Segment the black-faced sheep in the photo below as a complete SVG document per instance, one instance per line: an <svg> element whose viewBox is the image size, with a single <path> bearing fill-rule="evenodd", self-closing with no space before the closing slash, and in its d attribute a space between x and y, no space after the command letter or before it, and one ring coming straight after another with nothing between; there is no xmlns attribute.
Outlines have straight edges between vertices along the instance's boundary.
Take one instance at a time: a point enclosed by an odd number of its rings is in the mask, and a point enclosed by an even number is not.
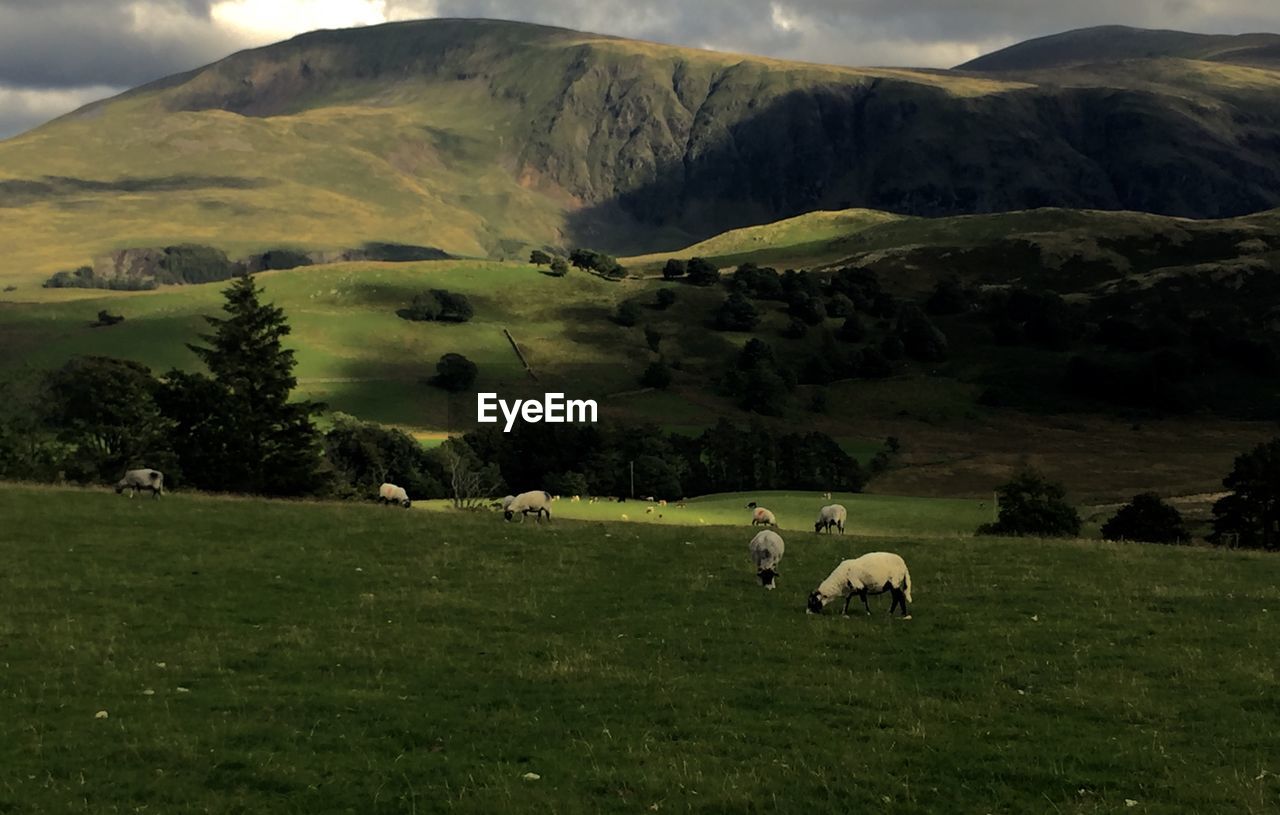
<svg viewBox="0 0 1280 815"><path fill-rule="evenodd" d="M759 506L754 501L745 505L749 508L753 510L752 517L752 525L770 525L776 527L777 523L774 514L769 510Z"/></svg>
<svg viewBox="0 0 1280 815"><path fill-rule="evenodd" d="M783 539L776 532L767 529L761 531L750 541L749 550L757 571L757 575L765 588L771 590L775 588L778 575L778 566L786 548Z"/></svg>
<svg viewBox="0 0 1280 815"><path fill-rule="evenodd" d="M411 507L411 502L406 492L403 488L391 483L382 483L379 489L378 499L380 503L387 504L398 504L407 509Z"/></svg>
<svg viewBox="0 0 1280 815"><path fill-rule="evenodd" d="M523 517L531 513L535 514L537 521L541 522L543 514L549 521L551 517L550 505L553 497L545 491L529 491L518 495L505 507L504 514L505 519L509 521L519 512Z"/></svg>
<svg viewBox="0 0 1280 815"><path fill-rule="evenodd" d="M902 558L895 553L877 552L841 562L809 597L807 605L809 613L820 613L829 602L841 596L845 598L843 613L847 614L849 603L854 596L860 597L868 615L870 610L867 600L867 594L891 593L893 601L890 607L890 615L899 604L904 619L910 619L907 602L912 602L910 574Z"/></svg>
<svg viewBox="0 0 1280 815"><path fill-rule="evenodd" d="M815 533L823 531L829 532L832 527L837 528L842 535L845 531L844 527L847 516L846 508L838 504L832 504L823 507L819 513L815 525Z"/></svg>
<svg viewBox="0 0 1280 815"><path fill-rule="evenodd" d="M115 486L116 493L120 494L126 489L131 489L130 498L134 498L140 490L147 490L151 491L153 498L158 498L163 492L163 474L159 470L149 469L128 470Z"/></svg>

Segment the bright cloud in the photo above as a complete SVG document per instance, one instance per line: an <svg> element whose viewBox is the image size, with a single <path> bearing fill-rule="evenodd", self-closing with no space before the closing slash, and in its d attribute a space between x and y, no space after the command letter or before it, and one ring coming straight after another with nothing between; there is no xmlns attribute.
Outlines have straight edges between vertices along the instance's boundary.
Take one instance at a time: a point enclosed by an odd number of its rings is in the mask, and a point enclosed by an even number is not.
<svg viewBox="0 0 1280 815"><path fill-rule="evenodd" d="M267 42L290 37L309 30L344 28L382 23L388 20L386 0L221 0L210 5L210 16L216 23L241 33L255 42Z"/></svg>

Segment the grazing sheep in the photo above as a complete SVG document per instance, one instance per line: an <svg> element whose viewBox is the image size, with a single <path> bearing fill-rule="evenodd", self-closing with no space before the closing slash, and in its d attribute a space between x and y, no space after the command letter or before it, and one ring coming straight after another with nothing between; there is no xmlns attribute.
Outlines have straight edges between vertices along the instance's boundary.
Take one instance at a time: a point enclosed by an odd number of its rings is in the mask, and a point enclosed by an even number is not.
<svg viewBox="0 0 1280 815"><path fill-rule="evenodd" d="M541 522L543 515L550 521L551 517L550 504L553 496L544 491L530 491L514 496L512 501L504 507L504 516L507 521L511 520L516 513L526 516L531 513L535 514L537 522Z"/></svg>
<svg viewBox="0 0 1280 815"><path fill-rule="evenodd" d="M651 503L655 501L655 498L652 496L646 496L644 500Z"/></svg>
<svg viewBox="0 0 1280 815"><path fill-rule="evenodd" d="M822 498L828 500L832 499L832 493L828 492L826 492L822 494Z"/></svg>
<svg viewBox="0 0 1280 815"><path fill-rule="evenodd" d="M826 604L843 595L845 602L843 613L847 614L849 603L853 596L860 596L867 614L871 614L866 595L890 592L893 600L889 610L891 615L897 606L901 605L903 619L910 619L907 603L912 602L910 574L902 558L894 553L876 552L841 562L808 598L808 612L820 614Z"/></svg>
<svg viewBox="0 0 1280 815"><path fill-rule="evenodd" d="M785 549L784 541L775 531L765 529L756 534L749 544L749 550L757 570L757 575L766 589L771 590L776 587L776 579L779 575L777 569Z"/></svg>
<svg viewBox="0 0 1280 815"><path fill-rule="evenodd" d="M659 506L667 506L668 502L664 499L658 501Z"/></svg>
<svg viewBox="0 0 1280 815"><path fill-rule="evenodd" d="M406 492L402 487L389 483L383 483L379 489L378 499L380 503L388 504L392 503L399 504L407 509L412 505Z"/></svg>
<svg viewBox="0 0 1280 815"><path fill-rule="evenodd" d="M651 514L655 512L655 507L653 506L649 506L645 509L646 514Z"/></svg>
<svg viewBox="0 0 1280 815"><path fill-rule="evenodd" d="M829 532L834 525L842 535L845 531L844 526L847 516L846 508L838 504L833 504L822 507L815 523L815 533L825 531Z"/></svg>
<svg viewBox="0 0 1280 815"><path fill-rule="evenodd" d="M127 471L115 486L116 493L120 494L126 489L131 489L130 498L134 498L140 490L150 490L154 499L163 494L163 473L153 469L136 469Z"/></svg>
<svg viewBox="0 0 1280 815"><path fill-rule="evenodd" d="M776 518L770 510L760 507L754 501L747 504L747 508L753 509L752 518L752 525L768 525L777 526Z"/></svg>
<svg viewBox="0 0 1280 815"><path fill-rule="evenodd" d="M619 518L623 521L628 521L629 517L626 513L622 513Z"/></svg>
<svg viewBox="0 0 1280 815"><path fill-rule="evenodd" d="M579 503L581 499L582 498L578 495L573 495L570 500L571 503Z"/></svg>

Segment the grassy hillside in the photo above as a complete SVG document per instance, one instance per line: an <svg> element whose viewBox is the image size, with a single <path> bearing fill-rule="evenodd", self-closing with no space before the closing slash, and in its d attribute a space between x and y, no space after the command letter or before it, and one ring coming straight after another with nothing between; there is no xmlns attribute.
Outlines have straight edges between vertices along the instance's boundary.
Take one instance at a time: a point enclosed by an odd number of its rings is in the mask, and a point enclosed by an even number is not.
<svg viewBox="0 0 1280 815"><path fill-rule="evenodd" d="M592 523L504 524L493 515L462 516L355 506L169 496L155 503L96 492L0 487L0 552L9 565L0 576L0 638L7 681L0 697L0 806L13 811L90 810L460 812L811 811L836 807L899 811L1270 811L1280 805L1273 691L1280 591L1269 577L1271 556L1138 545L994 540L791 536L777 591L760 590L745 556L750 527L684 528ZM885 598L873 598L874 617L804 614L804 597L842 557L885 547L902 553L913 570L913 620L889 619Z"/></svg>
<svg viewBox="0 0 1280 815"><path fill-rule="evenodd" d="M9 248L0 264L0 284L29 285L117 248L210 243L236 256L269 248L340 249L377 241L433 246L461 256L511 257L537 246L585 245L625 254L673 248L731 229L812 212L864 207L916 215L944 215L1046 206L1120 208L1195 216L1235 215L1280 205L1278 72L1198 59L1151 59L1085 76L1072 70L1011 80L961 72L839 68L685 49L493 20L435 20L311 34L239 55L93 105L0 145L0 237Z"/></svg>
<svg viewBox="0 0 1280 815"><path fill-rule="evenodd" d="M1280 61L1280 36L1274 34L1210 35L1167 30L1150 30L1114 25L1081 29L1029 40L982 56L958 66L958 70L993 72L1057 68L1094 63L1106 63L1157 58L1174 58L1276 66Z"/></svg>

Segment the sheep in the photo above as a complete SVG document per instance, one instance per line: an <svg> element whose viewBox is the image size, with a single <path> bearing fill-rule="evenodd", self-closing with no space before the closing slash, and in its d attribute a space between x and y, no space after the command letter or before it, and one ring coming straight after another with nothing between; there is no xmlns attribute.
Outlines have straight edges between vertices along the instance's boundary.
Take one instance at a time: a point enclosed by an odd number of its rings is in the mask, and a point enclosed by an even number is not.
<svg viewBox="0 0 1280 815"><path fill-rule="evenodd" d="M754 536L749 545L749 550L756 567L757 573L762 585L769 590L773 590L776 586L776 579L779 575L777 569L785 549L785 545L782 537L772 530L765 529L761 531Z"/></svg>
<svg viewBox="0 0 1280 815"><path fill-rule="evenodd" d="M400 505L407 509L411 507L411 502L406 492L402 487L389 483L382 483L379 489L378 499L380 503L387 504L395 503Z"/></svg>
<svg viewBox="0 0 1280 815"><path fill-rule="evenodd" d="M578 495L573 495L570 499L571 504L572 503L579 503L581 499L582 498Z"/></svg>
<svg viewBox="0 0 1280 815"><path fill-rule="evenodd" d="M878 594L888 591L892 596L890 615L900 604L903 619L911 619L907 604L912 601L910 575L905 563L899 555L885 552L876 552L841 562L808 598L807 606L810 613L821 613L826 604L843 595L845 602L843 613L847 614L850 600L856 595L861 599L867 614L871 614L867 599L867 594Z"/></svg>
<svg viewBox="0 0 1280 815"><path fill-rule="evenodd" d="M824 499L829 500L832 498L832 493L828 492L824 492L822 495L823 500Z"/></svg>
<svg viewBox="0 0 1280 815"><path fill-rule="evenodd" d="M163 473L153 469L137 469L127 471L115 486L116 493L120 494L126 489L131 489L130 498L134 498L140 490L150 490L154 499L163 494Z"/></svg>
<svg viewBox="0 0 1280 815"><path fill-rule="evenodd" d="M826 530L829 534L831 527L836 527L843 535L845 521L847 517L847 509L843 506L836 503L822 507L819 513L815 525L815 533Z"/></svg>
<svg viewBox="0 0 1280 815"><path fill-rule="evenodd" d="M664 499L658 501L659 506L667 506L668 502Z"/></svg>
<svg viewBox="0 0 1280 815"><path fill-rule="evenodd" d="M754 501L747 504L747 508L753 509L752 518L752 525L768 525L777 526L776 518L770 510L760 507Z"/></svg>
<svg viewBox="0 0 1280 815"><path fill-rule="evenodd" d="M504 516L507 521L511 520L517 512L526 517L530 513L535 514L537 522L541 522L543 515L550 521L551 515L550 504L553 496L544 491L530 491L514 496L512 501L504 507Z"/></svg>

